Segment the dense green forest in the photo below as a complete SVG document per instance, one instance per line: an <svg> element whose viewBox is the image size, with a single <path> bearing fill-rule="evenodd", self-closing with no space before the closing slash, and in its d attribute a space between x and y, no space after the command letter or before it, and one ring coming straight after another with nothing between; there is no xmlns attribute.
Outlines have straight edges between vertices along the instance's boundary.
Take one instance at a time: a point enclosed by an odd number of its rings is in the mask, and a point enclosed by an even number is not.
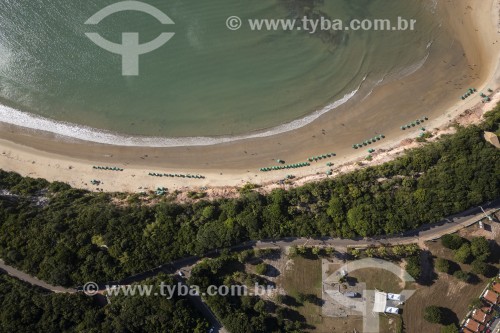
<svg viewBox="0 0 500 333"><path fill-rule="evenodd" d="M0 332L10 333L21 332L39 333L56 332L114 333L127 332L169 332L202 333L208 330L209 324L192 306L188 300L175 297L169 300L165 297L117 296L113 297L111 303L105 307L98 305L93 298L80 294L69 295L51 293L35 287L30 286L6 275L0 275ZM169 276L160 275L156 279L143 282L147 284L156 285L161 280L167 284L173 284L173 280Z"/></svg>
<svg viewBox="0 0 500 333"><path fill-rule="evenodd" d="M92 193L71 188L67 185L22 177L14 173L0 172L0 255L6 262L49 282L62 285L79 285L89 281L101 282L119 279L129 275L147 270L174 259L236 244L242 241L290 236L312 236L352 237L397 233L440 220L444 216L462 211L486 201L500 197L500 151L483 139L483 129L498 132L500 120L500 107L490 113L483 125L457 129L457 133L411 151L394 161L287 191L276 190L268 195L262 195L251 190L243 191L239 199L223 199L212 202L200 200L192 204L179 204L165 197L158 204L152 205L137 199L136 195L112 194Z"/></svg>

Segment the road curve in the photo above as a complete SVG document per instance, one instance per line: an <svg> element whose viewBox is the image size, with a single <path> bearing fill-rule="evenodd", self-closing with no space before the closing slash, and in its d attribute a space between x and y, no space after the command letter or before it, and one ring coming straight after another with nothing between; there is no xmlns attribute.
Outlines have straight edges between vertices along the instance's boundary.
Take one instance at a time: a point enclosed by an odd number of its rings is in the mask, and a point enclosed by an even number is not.
<svg viewBox="0 0 500 333"><path fill-rule="evenodd" d="M251 241L230 247L229 250L234 251L253 248L257 249L280 248L303 245L312 246L330 246L338 248L346 248L350 247L361 248L382 245L404 245L414 243L421 244L426 241L437 239L446 234L454 233L462 229L471 226L486 217L479 207L475 207L461 213L448 217L437 223L423 226L415 230L406 232L396 236L384 236L372 238L345 239L335 238L322 238L318 239L308 238L290 238L275 240ZM120 281L110 282L99 286L101 291L111 285L126 285L138 282L154 276L162 272L172 274L182 269L188 273L201 257L192 256L174 261L145 272L126 278ZM36 286L58 293L75 293L77 289L70 289L49 284L6 264L0 258L0 269L5 271L9 275ZM191 300L194 304L214 326L214 332L228 333L222 325L199 296ZM492 215L500 210L500 199L482 205L488 215ZM214 250L205 255L217 255L219 250ZM184 279L180 280L185 283Z"/></svg>
<svg viewBox="0 0 500 333"><path fill-rule="evenodd" d="M234 251L255 248L259 249L274 248L280 248L303 245L312 246L330 246L340 248L346 248L350 247L361 248L382 245L404 245L414 243L419 243L440 238L446 234L454 233L460 230L476 223L485 217L479 207L475 207L461 213L448 217L437 223L422 226L415 230L410 231L394 236L384 236L369 238L346 239L336 238L285 238L277 240L247 241L241 244L230 247L229 250ZM195 265L203 257L191 256L174 261L145 272L128 277L120 281L111 281L101 285L99 289L104 290L106 285L125 285L141 281L154 276L160 273L167 273L171 274L179 270ZM5 271L9 275L31 284L54 292L63 293L75 293L76 289L54 286L47 283L4 263L0 258L0 269ZM500 199L482 205L488 216L500 211ZM217 254L220 250L213 250L206 254L208 256Z"/></svg>

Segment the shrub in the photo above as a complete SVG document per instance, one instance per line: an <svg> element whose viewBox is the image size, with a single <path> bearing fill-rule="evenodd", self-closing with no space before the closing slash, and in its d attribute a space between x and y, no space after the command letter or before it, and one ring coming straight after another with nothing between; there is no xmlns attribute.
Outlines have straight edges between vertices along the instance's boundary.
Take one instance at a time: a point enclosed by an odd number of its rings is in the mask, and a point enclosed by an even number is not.
<svg viewBox="0 0 500 333"><path fill-rule="evenodd" d="M458 327L454 324L449 324L451 325L443 326L441 329L441 333L459 333Z"/></svg>
<svg viewBox="0 0 500 333"><path fill-rule="evenodd" d="M485 259L486 260L489 256L491 253L489 244L485 237L476 237L471 240L471 250L472 254L475 258L479 258L481 257Z"/></svg>
<svg viewBox="0 0 500 333"><path fill-rule="evenodd" d="M469 273L459 270L452 275L456 278L460 280L465 282L469 282L471 277Z"/></svg>
<svg viewBox="0 0 500 333"><path fill-rule="evenodd" d="M475 259L471 264L471 269L473 273L482 275L486 275L488 271L488 266L485 262Z"/></svg>
<svg viewBox="0 0 500 333"><path fill-rule="evenodd" d="M335 250L333 247L326 247L325 250L325 254L328 256L330 256L334 254Z"/></svg>
<svg viewBox="0 0 500 333"><path fill-rule="evenodd" d="M444 316L443 311L440 307L436 306L429 306L424 309L424 319L431 323L436 323L438 324L443 322Z"/></svg>
<svg viewBox="0 0 500 333"><path fill-rule="evenodd" d="M454 257L456 261L461 263L465 263L469 262L471 255L471 248L469 244L468 243L464 243L459 249L455 251Z"/></svg>
<svg viewBox="0 0 500 333"><path fill-rule="evenodd" d="M268 267L267 268L267 264L263 263L261 263L256 266L256 273L260 275L264 275L267 271Z"/></svg>
<svg viewBox="0 0 500 333"><path fill-rule="evenodd" d="M440 272L446 273L448 274L450 270L450 263L448 260L441 258L437 258L435 262L435 266L436 270Z"/></svg>
<svg viewBox="0 0 500 333"><path fill-rule="evenodd" d="M418 280L421 274L420 258L417 254L417 256L413 256L408 258L407 259L406 271L416 280Z"/></svg>
<svg viewBox="0 0 500 333"><path fill-rule="evenodd" d="M447 234L442 237L441 240L442 245L448 249L457 250L462 246L465 241L463 238L458 235L454 234Z"/></svg>

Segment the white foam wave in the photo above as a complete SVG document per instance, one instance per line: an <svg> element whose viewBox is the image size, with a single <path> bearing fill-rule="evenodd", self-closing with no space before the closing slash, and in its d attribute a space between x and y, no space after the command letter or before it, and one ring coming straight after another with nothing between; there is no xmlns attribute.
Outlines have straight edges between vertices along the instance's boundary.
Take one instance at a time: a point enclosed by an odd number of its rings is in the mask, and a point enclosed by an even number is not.
<svg viewBox="0 0 500 333"><path fill-rule="evenodd" d="M413 65L408 67L399 73L401 79L402 78L411 75L416 72L423 67L427 60L430 54L430 51L422 60L418 62Z"/></svg>
<svg viewBox="0 0 500 333"><path fill-rule="evenodd" d="M113 145L118 146L143 147L171 147L194 146L205 146L218 144L247 139L267 137L295 130L309 124L317 119L324 114L344 104L356 95L367 76L365 76L357 89L345 95L340 99L302 118L265 130L244 135L215 137L181 137L177 138L157 137L129 136L66 122L60 122L14 109L6 106L0 105L0 122L6 123L34 130L48 132L63 137L67 137L96 143Z"/></svg>

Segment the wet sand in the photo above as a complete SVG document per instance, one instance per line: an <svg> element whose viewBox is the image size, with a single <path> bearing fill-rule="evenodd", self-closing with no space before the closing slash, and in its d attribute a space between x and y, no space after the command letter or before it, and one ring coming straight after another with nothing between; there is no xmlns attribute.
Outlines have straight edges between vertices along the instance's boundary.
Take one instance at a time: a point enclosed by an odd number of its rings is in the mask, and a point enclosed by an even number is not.
<svg viewBox="0 0 500 333"><path fill-rule="evenodd" d="M422 125L429 129L444 125L457 115L480 103L479 93L464 101L459 99L470 86L484 92L486 88L498 89L499 85L498 63L500 46L498 33L500 4L498 0L487 0L480 3L468 0L438 2L438 12L443 24L441 29L449 29L455 38L448 38L444 32L433 42L427 62L417 71L403 78L385 82L377 88L366 98L356 97L335 110L324 115L309 125L291 132L264 138L251 139L210 146L165 148L123 147L89 143L42 132L36 132L5 124L0 124L0 168L27 176L38 177L66 182L75 187L96 190L137 192L162 186L172 189L211 187L240 186L248 182L265 185L291 174L301 177L325 173L329 168L325 163L332 162L335 168L360 159L368 155L367 149L392 149L398 146L403 139L417 137L421 126L403 132L399 127L426 116L430 119ZM335 151L336 157L312 163L310 167L264 173L257 170L262 167L277 165L276 158L291 163L305 162L309 157L324 154ZM179 178L160 178L147 176L149 172L193 174L203 174L207 179L199 180ZM354 150L351 146L379 134L384 134L386 138L365 148ZM94 165L123 167L123 172L93 170ZM99 186L91 186L90 179L96 179L104 182ZM358 96L367 96L362 86Z"/></svg>

